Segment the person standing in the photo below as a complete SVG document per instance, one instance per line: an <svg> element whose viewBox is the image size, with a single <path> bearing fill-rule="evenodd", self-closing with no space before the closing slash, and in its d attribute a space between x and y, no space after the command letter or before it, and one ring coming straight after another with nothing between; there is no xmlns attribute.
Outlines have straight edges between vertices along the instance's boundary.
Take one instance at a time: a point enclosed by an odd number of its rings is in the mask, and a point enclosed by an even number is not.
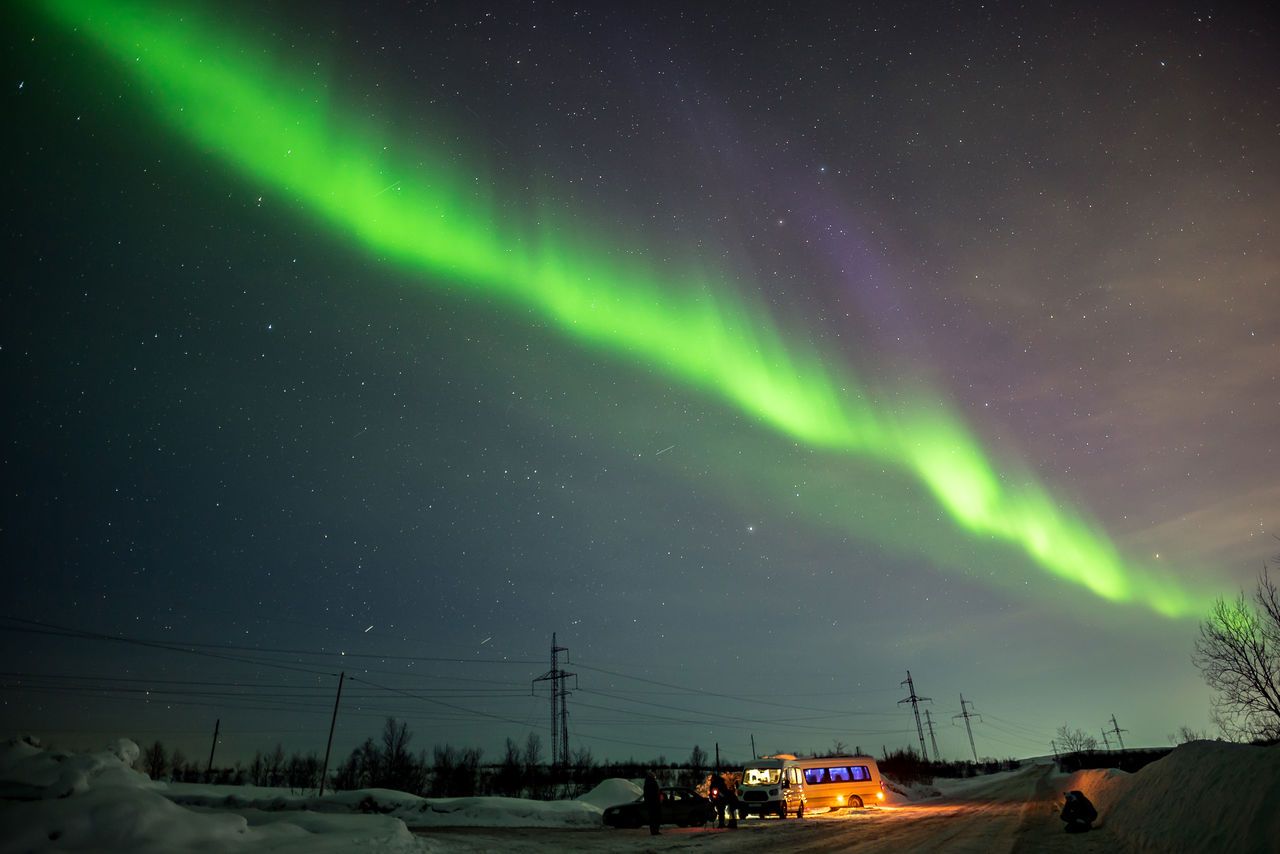
<svg viewBox="0 0 1280 854"><path fill-rule="evenodd" d="M643 788L643 799L647 809L651 836L660 834L662 791L652 769L646 773Z"/></svg>
<svg viewBox="0 0 1280 854"><path fill-rule="evenodd" d="M736 794L732 787L728 785L721 773L717 770L710 779L709 788L716 814L719 828L726 828L726 810L729 818L728 828L737 828L738 804Z"/></svg>

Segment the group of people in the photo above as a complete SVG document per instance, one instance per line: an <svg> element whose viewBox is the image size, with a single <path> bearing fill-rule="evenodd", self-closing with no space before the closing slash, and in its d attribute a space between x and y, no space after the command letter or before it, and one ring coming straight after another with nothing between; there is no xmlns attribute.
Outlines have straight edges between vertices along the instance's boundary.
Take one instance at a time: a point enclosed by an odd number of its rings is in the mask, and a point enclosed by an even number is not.
<svg viewBox="0 0 1280 854"><path fill-rule="evenodd" d="M709 797L715 809L719 828L736 828L739 815L739 804L735 789L729 785L718 770L710 777L709 788ZM644 779L643 798L646 807L651 835L659 835L662 816L662 789L653 772L649 771ZM726 814L729 820L726 825Z"/></svg>

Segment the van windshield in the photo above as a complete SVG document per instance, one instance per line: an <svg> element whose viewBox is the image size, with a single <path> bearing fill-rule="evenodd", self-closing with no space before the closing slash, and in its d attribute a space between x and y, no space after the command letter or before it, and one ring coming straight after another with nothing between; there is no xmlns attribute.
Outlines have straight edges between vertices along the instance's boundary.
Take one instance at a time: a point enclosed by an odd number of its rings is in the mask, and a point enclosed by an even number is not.
<svg viewBox="0 0 1280 854"><path fill-rule="evenodd" d="M747 786L774 785L778 784L781 776L779 768L748 768L743 771L742 785Z"/></svg>

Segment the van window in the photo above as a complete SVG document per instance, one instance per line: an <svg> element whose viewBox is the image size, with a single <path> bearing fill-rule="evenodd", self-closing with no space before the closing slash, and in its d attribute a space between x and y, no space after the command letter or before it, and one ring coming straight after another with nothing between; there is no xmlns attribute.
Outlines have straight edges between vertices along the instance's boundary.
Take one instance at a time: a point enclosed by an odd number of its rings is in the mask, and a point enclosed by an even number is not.
<svg viewBox="0 0 1280 854"><path fill-rule="evenodd" d="M817 784L824 782L824 777L825 769L821 768L809 768L804 770L805 782L810 785Z"/></svg>
<svg viewBox="0 0 1280 854"><path fill-rule="evenodd" d="M742 784L746 786L775 785L779 783L781 776L781 772L779 768L773 768L757 769L749 768L744 770Z"/></svg>
<svg viewBox="0 0 1280 854"><path fill-rule="evenodd" d="M853 766L851 769L854 781L867 781L871 779L871 775L867 766Z"/></svg>
<svg viewBox="0 0 1280 854"><path fill-rule="evenodd" d="M829 778L831 782L850 782L850 769L847 767L832 767L827 769Z"/></svg>

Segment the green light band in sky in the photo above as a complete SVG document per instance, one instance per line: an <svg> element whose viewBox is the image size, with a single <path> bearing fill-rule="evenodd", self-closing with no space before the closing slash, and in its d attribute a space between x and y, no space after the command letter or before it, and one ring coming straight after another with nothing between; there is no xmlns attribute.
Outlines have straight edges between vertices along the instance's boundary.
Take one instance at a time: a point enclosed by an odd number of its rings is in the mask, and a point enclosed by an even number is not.
<svg viewBox="0 0 1280 854"><path fill-rule="evenodd" d="M977 537L1001 539L1023 550L1036 566L1112 602L1138 602L1165 616L1199 615L1211 597L1123 560L1105 535L1023 477L1015 487L1002 478L965 425L940 405L916 394L916 402L886 407L872 401L852 371L808 347L789 343L767 314L710 278L657 272L576 224L541 216L538 227L502 215L499 204L480 195L470 172L455 159L416 149L403 152L356 112L331 103L324 86L272 61L262 47L208 20L177 12L165 4L104 3L97 0L50 0L39 6L115 57L136 80L164 123L201 150L224 160L250 180L273 187L372 253L414 271L431 286L478 293L533 314L576 341L650 368L724 400L765 425L814 447L872 457L916 476L957 524Z"/></svg>

